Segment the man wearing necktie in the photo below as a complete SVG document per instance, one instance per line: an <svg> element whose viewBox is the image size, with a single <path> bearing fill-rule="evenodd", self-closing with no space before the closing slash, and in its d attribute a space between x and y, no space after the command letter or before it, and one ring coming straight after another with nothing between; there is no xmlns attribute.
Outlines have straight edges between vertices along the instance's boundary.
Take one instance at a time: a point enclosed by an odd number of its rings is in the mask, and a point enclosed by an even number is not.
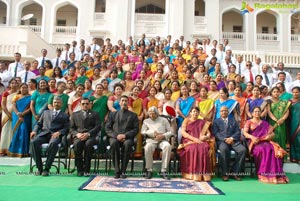
<svg viewBox="0 0 300 201"><path fill-rule="evenodd" d="M36 77L35 73L34 73L30 71L31 63L28 61L24 61L24 65L25 69L20 72L19 75L21 77L22 83L28 83L30 79L34 79Z"/></svg>
<svg viewBox="0 0 300 201"><path fill-rule="evenodd" d="M99 116L97 112L91 110L91 101L87 98L83 98L81 101L81 110L76 112L72 113L71 118L70 129L70 133L74 141L75 163L77 167L77 176L82 176L90 173L91 159L93 152L93 146L97 144L97 140L98 134L101 129L101 124Z"/></svg>
<svg viewBox="0 0 300 201"><path fill-rule="evenodd" d="M24 68L21 62L20 63L21 59L21 54L17 52L17 53L14 54L15 62L10 64L9 65L8 70L11 74L13 77L17 77L19 76L19 72L23 70Z"/></svg>
<svg viewBox="0 0 300 201"><path fill-rule="evenodd" d="M51 167L55 157L58 151L62 138L67 134L69 127L69 116L65 113L60 111L63 103L62 99L56 95L53 102L53 110L48 110L44 111L41 117L36 125L30 135L32 146L31 145L33 158L36 163L36 166L38 170L35 175L39 175L48 176ZM49 143L47 150L47 157L44 169L41 157L42 157L41 153L42 151L40 146L45 143Z"/></svg>
<svg viewBox="0 0 300 201"><path fill-rule="evenodd" d="M241 168L244 162L246 153L246 148L242 145L240 140L241 136L241 131L235 119L228 117L228 109L226 106L222 106L220 110L221 117L215 120L212 128L215 136L216 137L217 147L219 151L219 158L220 164L222 171L222 177L223 181L228 181L230 175L232 175L235 180L239 181L242 180L238 176L241 172ZM231 173L229 167L230 161L230 151L233 150L236 152L235 164L232 167Z"/></svg>

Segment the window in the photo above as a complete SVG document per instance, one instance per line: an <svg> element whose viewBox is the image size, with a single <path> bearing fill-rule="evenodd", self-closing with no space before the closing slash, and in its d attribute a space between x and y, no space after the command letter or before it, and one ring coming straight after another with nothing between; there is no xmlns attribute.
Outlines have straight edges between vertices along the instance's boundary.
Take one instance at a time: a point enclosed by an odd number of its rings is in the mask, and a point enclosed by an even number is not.
<svg viewBox="0 0 300 201"><path fill-rule="evenodd" d="M163 14L165 13L165 9L161 8L151 4L144 6L136 9L135 12L138 13L152 13L159 14Z"/></svg>
<svg viewBox="0 0 300 201"><path fill-rule="evenodd" d="M2 24L6 24L6 17L3 17L2 20Z"/></svg>
<svg viewBox="0 0 300 201"><path fill-rule="evenodd" d="M106 0L96 0L95 5L95 12L105 12L106 6Z"/></svg>
<svg viewBox="0 0 300 201"><path fill-rule="evenodd" d="M197 16L205 16L205 2L202 0L195 0L195 11L194 15Z"/></svg>
<svg viewBox="0 0 300 201"><path fill-rule="evenodd" d="M66 20L62 19L58 19L57 22L57 26L66 26Z"/></svg>
<svg viewBox="0 0 300 201"><path fill-rule="evenodd" d="M29 21L29 25L37 25L37 18L31 18Z"/></svg>
<svg viewBox="0 0 300 201"><path fill-rule="evenodd" d="M242 32L242 26L239 26L233 25L233 32Z"/></svg>
<svg viewBox="0 0 300 201"><path fill-rule="evenodd" d="M269 33L269 28L267 27L262 27L262 33Z"/></svg>

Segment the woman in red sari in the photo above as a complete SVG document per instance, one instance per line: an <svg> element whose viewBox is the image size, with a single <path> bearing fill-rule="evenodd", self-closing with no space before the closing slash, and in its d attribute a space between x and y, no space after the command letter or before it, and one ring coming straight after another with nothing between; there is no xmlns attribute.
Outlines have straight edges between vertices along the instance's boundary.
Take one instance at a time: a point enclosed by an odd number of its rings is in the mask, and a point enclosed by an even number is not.
<svg viewBox="0 0 300 201"><path fill-rule="evenodd" d="M253 156L259 181L267 183L284 184L289 182L283 171L283 159L286 152L276 143L271 140L275 137L274 128L266 121L261 119L261 108L257 106L253 110L252 115L252 119L248 120L245 125L244 130L244 135L249 141L249 150L251 155Z"/></svg>
<svg viewBox="0 0 300 201"><path fill-rule="evenodd" d="M197 107L193 107L190 113L190 117L186 118L183 123L181 131L182 139L181 143L178 148L180 157L181 165L181 169L182 177L186 179L198 181L210 181L212 169L210 156L211 156L213 150L210 147L209 141L210 141L211 134L209 130L210 123L204 120L198 119L199 114L199 110Z"/></svg>

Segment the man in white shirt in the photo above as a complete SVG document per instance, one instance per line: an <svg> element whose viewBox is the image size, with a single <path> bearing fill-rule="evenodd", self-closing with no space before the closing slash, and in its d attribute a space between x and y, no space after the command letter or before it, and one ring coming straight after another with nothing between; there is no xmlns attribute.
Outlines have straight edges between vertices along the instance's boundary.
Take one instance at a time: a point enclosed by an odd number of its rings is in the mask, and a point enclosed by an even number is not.
<svg viewBox="0 0 300 201"><path fill-rule="evenodd" d="M30 69L31 63L28 61L24 61L25 70L24 68L24 70L20 72L20 77L22 81L22 83L24 83L29 84L27 83L31 80L29 79L34 79L36 77L35 73L31 72Z"/></svg>
<svg viewBox="0 0 300 201"><path fill-rule="evenodd" d="M226 52L227 50L231 50L231 47L228 45L229 41L228 39L224 39L223 42L224 45L223 50L224 51Z"/></svg>
<svg viewBox="0 0 300 201"><path fill-rule="evenodd" d="M228 49L230 50L226 50L225 52L225 56L229 56L231 59L231 61L234 65L236 62L235 56L234 58L232 55L232 50ZM221 62L222 62L222 61L221 60Z"/></svg>
<svg viewBox="0 0 300 201"><path fill-rule="evenodd" d="M296 80L292 82L291 87L290 85L290 90L291 92L292 88L297 86L300 87L300 72L299 70L296 76Z"/></svg>
<svg viewBox="0 0 300 201"><path fill-rule="evenodd" d="M84 57L85 54L89 54L85 51L85 46L84 45L80 45L78 54L76 54L75 60L78 61L82 61Z"/></svg>
<svg viewBox="0 0 300 201"><path fill-rule="evenodd" d="M47 56L47 50L46 49L42 49L41 52L42 55L40 55L42 56L35 59L38 61L38 67L43 66L44 66L44 64L46 60L51 60L45 56Z"/></svg>
<svg viewBox="0 0 300 201"><path fill-rule="evenodd" d="M223 50L223 44L219 44L218 47L217 51L216 56L219 62L219 63L224 60L225 56L225 52Z"/></svg>
<svg viewBox="0 0 300 201"><path fill-rule="evenodd" d="M67 42L64 46L64 50L62 51L61 56L62 60L65 60L67 63L69 60L70 48L70 44L68 43Z"/></svg>
<svg viewBox="0 0 300 201"><path fill-rule="evenodd" d="M235 65L236 65L236 73L242 75L243 73L246 69L246 64L243 60L243 56L242 55L238 55L237 58Z"/></svg>
<svg viewBox="0 0 300 201"><path fill-rule="evenodd" d="M262 84L269 87L270 88L273 84L273 73L269 73L268 71L270 68L271 67L267 64L264 64L262 67L262 72L258 74L261 75L263 77Z"/></svg>
<svg viewBox="0 0 300 201"><path fill-rule="evenodd" d="M292 83L287 82L287 77L285 72L279 72L278 75L278 79L277 79L278 81L271 86L273 87L277 86L278 83L283 83L287 92L292 92L290 91L291 89L291 85Z"/></svg>
<svg viewBox="0 0 300 201"><path fill-rule="evenodd" d="M229 70L230 67L232 63L231 58L230 56L226 56L224 60L221 64L221 71L224 76L226 76L228 74Z"/></svg>
<svg viewBox="0 0 300 201"><path fill-rule="evenodd" d="M57 49L56 52L56 58L54 58L51 60L53 67L61 66L60 65L61 61L63 60L61 56L61 49Z"/></svg>
<svg viewBox="0 0 300 201"><path fill-rule="evenodd" d="M137 44L139 44L141 40L144 40L146 46L147 46L151 43L150 42L146 37L145 33L143 33L141 38L137 41Z"/></svg>
<svg viewBox="0 0 300 201"><path fill-rule="evenodd" d="M273 67L272 69L274 74L273 75L274 83L278 81L278 78L277 80L279 72L285 72L286 76L286 82L292 83L291 82L293 81L291 76L289 72L285 71L284 70L284 64L283 62L279 62L277 65L277 70Z"/></svg>
<svg viewBox="0 0 300 201"><path fill-rule="evenodd" d="M179 40L179 44L180 50L184 49L186 46L186 42L184 40L184 36L182 36L184 35L180 36Z"/></svg>
<svg viewBox="0 0 300 201"><path fill-rule="evenodd" d="M24 70L24 68L21 62L20 63L21 59L21 54L17 52L17 53L14 54L15 62L9 64L8 71L11 73L12 77L17 77L19 76L19 72L23 70Z"/></svg>
<svg viewBox="0 0 300 201"><path fill-rule="evenodd" d="M255 83L255 77L257 75L253 72L252 71L252 63L251 61L247 61L246 64L246 69L243 74L242 77L244 77L244 83L248 83L250 81L253 83Z"/></svg>
<svg viewBox="0 0 300 201"><path fill-rule="evenodd" d="M12 78L11 71L10 73L7 69L7 67L5 63L0 63L0 75L1 81L5 87L7 87L9 82Z"/></svg>
<svg viewBox="0 0 300 201"><path fill-rule="evenodd" d="M75 53L76 56L79 52L79 48L77 46L77 41L73 40L75 41L72 41L72 47L70 47L70 52L71 52Z"/></svg>
<svg viewBox="0 0 300 201"><path fill-rule="evenodd" d="M254 61L252 67L252 72L257 73L255 74L260 74L262 72L262 68L263 64L261 61L261 59L262 58L258 57L255 59L255 63Z"/></svg>
<svg viewBox="0 0 300 201"><path fill-rule="evenodd" d="M216 54L217 52L215 48L213 48L212 50L211 48L210 55L210 56L206 58L204 65L206 68L207 69L211 68L210 67L210 60L214 57L216 57ZM218 63L221 61L217 61Z"/></svg>

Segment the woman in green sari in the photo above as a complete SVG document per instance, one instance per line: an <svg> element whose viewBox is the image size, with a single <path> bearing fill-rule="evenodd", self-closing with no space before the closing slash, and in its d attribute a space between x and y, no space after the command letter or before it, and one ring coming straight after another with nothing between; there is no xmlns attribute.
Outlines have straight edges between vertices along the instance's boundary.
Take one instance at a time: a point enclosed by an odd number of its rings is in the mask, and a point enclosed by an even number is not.
<svg viewBox="0 0 300 201"><path fill-rule="evenodd" d="M295 163L299 163L300 161L300 111L300 96L299 98L300 91L300 87L296 86L297 87L293 87L292 90L293 97L291 100L292 104L290 109L291 115L290 114L291 119L290 126L290 161Z"/></svg>
<svg viewBox="0 0 300 201"><path fill-rule="evenodd" d="M89 98L93 103L92 110L98 113L99 115L101 126L102 124L101 135L100 144L103 145L103 136L106 136L104 128L106 116L108 112L107 102L108 98L107 96L103 95L103 92L104 88L102 84L97 84L95 90L94 95ZM101 146L101 153L105 153L105 146Z"/></svg>
<svg viewBox="0 0 300 201"><path fill-rule="evenodd" d="M280 91L278 87L273 87L270 92L272 97L268 102L268 120L271 125L275 128L274 131L275 135L274 140L276 142L284 149L286 149L287 136L285 119L286 120L288 118L289 114L289 107L291 103L288 101L284 100L280 100L279 95L280 95Z"/></svg>

